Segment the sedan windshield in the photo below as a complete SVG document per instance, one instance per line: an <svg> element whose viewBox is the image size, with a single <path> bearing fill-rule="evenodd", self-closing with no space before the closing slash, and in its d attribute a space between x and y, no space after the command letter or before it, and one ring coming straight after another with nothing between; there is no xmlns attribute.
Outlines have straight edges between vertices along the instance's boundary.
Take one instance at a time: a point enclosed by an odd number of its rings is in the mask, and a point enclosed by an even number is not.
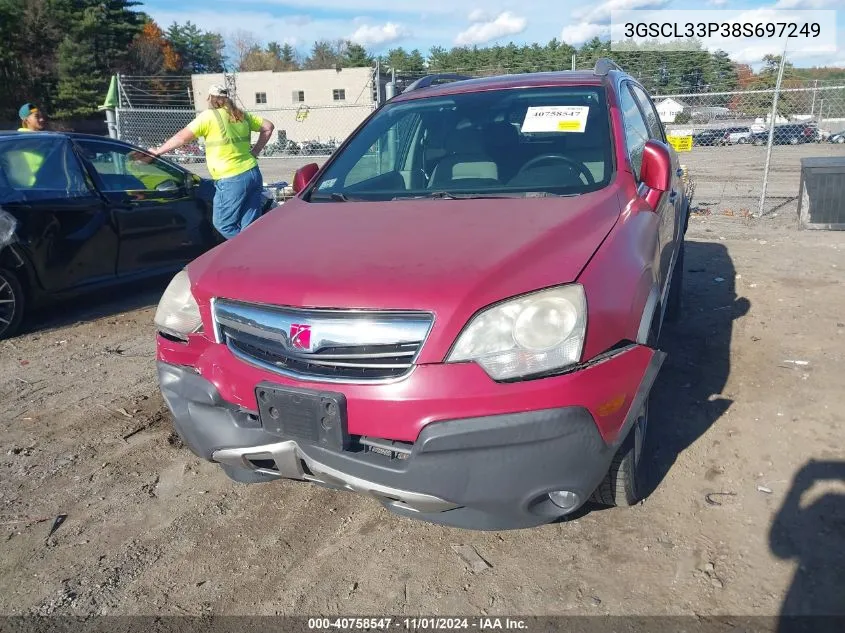
<svg viewBox="0 0 845 633"><path fill-rule="evenodd" d="M604 92L600 87L569 86L561 87L499 90L425 98L386 105L355 135L318 180L307 199L313 202L347 202L359 200L395 200L421 198L449 199L578 195L602 188L610 182L613 164L608 115Z"/></svg>

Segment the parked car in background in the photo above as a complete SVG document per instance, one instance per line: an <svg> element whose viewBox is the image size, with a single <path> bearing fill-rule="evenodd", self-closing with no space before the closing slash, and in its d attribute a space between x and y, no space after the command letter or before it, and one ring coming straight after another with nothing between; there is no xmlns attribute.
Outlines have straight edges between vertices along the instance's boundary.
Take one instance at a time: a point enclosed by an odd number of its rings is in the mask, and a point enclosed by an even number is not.
<svg viewBox="0 0 845 633"><path fill-rule="evenodd" d="M723 137L725 144L731 145L736 144L747 144L751 138L752 132L751 128L747 126L743 126L739 127L734 127L726 128L724 132L725 136Z"/></svg>
<svg viewBox="0 0 845 633"><path fill-rule="evenodd" d="M85 292L150 277L171 274L224 240L211 224L214 182L204 179L169 160L153 158L134 145L100 136L54 132L26 133L0 133L0 339L14 335L30 309Z"/></svg>
<svg viewBox="0 0 845 633"><path fill-rule="evenodd" d="M826 141L833 143L840 144L845 143L845 130L839 132L831 134Z"/></svg>
<svg viewBox="0 0 845 633"><path fill-rule="evenodd" d="M778 145L789 144L794 145L818 141L818 129L816 126L807 124L784 124L775 126L773 132L773 144ZM756 132L751 135L750 142L758 146L766 145L768 142L769 132L768 128L764 131Z"/></svg>
<svg viewBox="0 0 845 633"><path fill-rule="evenodd" d="M806 124L805 131L805 142L810 142L817 143L822 142L823 138L824 138L822 132L818 126L815 122Z"/></svg>
<svg viewBox="0 0 845 633"><path fill-rule="evenodd" d="M289 139L278 139L275 141L265 146L261 153L262 156L269 157L275 156L298 155L301 150L300 145L294 141Z"/></svg>
<svg viewBox="0 0 845 633"><path fill-rule="evenodd" d="M694 132L693 137L693 146L718 146L727 144L727 135L724 129L706 129L698 132Z"/></svg>
<svg viewBox="0 0 845 633"><path fill-rule="evenodd" d="M398 515L473 529L506 529L540 525L573 513L590 499L604 505L632 505L642 499L651 388L665 356L658 344L665 318L679 317L690 192L651 99L643 86L605 59L593 71L514 75L453 82L408 90L379 107L324 163L302 166L294 180L297 196L239 236L195 260L176 275L161 299L155 318L159 384L180 437L194 454L220 465L230 478L247 484L288 478L373 496Z"/></svg>
<svg viewBox="0 0 845 633"><path fill-rule="evenodd" d="M205 162L205 155L204 151L197 142L187 143L185 146L176 149L173 153L175 162L186 164Z"/></svg>

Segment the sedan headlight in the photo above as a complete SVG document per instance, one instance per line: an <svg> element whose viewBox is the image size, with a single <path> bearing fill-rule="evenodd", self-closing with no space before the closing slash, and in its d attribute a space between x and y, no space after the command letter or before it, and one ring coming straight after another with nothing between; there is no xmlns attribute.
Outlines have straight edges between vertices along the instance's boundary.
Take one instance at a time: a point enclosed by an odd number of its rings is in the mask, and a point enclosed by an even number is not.
<svg viewBox="0 0 845 633"><path fill-rule="evenodd" d="M587 318L586 299L582 285L574 284L545 290L522 296L488 308L474 317L460 335L446 362L476 361L495 380L513 379L560 369L579 362L584 342Z"/></svg>
<svg viewBox="0 0 845 633"><path fill-rule="evenodd" d="M156 327L161 332L186 341L189 334L201 331L202 327L202 321L198 305L192 294L187 270L181 270L171 281L164 293L158 305L154 320Z"/></svg>

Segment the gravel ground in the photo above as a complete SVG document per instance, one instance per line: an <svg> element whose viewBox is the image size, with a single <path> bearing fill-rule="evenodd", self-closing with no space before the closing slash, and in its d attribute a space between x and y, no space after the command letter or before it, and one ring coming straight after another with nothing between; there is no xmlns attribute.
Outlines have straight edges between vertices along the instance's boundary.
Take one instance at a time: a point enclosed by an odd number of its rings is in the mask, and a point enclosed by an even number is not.
<svg viewBox="0 0 845 633"><path fill-rule="evenodd" d="M230 482L218 468L193 457L175 436L155 383L153 312L165 282L139 286L121 294L87 299L37 317L25 333L0 346L0 614L483 614L774 615L780 612L843 613L845 589L845 498L842 371L845 342L845 233L798 230L792 214L782 212L757 220L715 213L692 218L686 259L684 319L665 332L660 346L670 353L657 384L647 447L655 488L643 504L629 509L588 509L569 521L530 530L478 533L440 527L394 517L368 498L289 481L250 486ZM472 572L451 546L470 545L489 563L489 569ZM51 537L50 528L58 515L67 516Z"/></svg>

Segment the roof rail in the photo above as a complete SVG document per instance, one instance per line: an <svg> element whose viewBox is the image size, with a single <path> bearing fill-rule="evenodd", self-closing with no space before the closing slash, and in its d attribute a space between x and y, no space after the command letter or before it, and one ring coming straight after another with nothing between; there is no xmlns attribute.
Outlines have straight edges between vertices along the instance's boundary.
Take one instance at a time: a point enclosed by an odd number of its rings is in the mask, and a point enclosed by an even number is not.
<svg viewBox="0 0 845 633"><path fill-rule="evenodd" d="M434 74L423 77L415 81L403 90L403 94L412 91L429 87L438 83L446 83L454 81L460 81L472 79L475 77L450 73L444 73L442 74Z"/></svg>
<svg viewBox="0 0 845 633"><path fill-rule="evenodd" d="M601 75L606 75L612 70L624 72L621 67L612 60L608 58L599 58L596 63L594 70L594 74Z"/></svg>

